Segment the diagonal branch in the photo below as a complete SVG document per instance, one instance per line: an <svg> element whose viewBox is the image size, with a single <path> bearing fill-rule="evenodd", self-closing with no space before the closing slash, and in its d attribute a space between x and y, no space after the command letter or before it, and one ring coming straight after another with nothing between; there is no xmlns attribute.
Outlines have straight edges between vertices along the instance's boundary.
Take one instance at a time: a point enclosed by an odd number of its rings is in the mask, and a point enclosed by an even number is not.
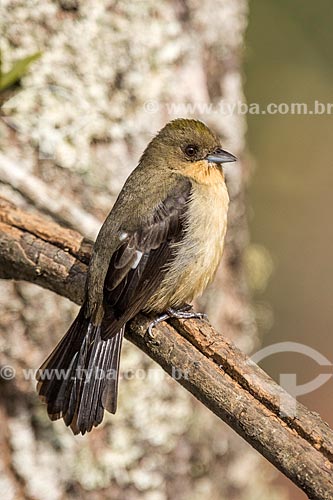
<svg viewBox="0 0 333 500"><path fill-rule="evenodd" d="M333 498L333 432L319 416L298 403L253 362L205 321L191 320L172 320L171 324L162 323L155 331L155 341L149 340L145 334L149 319L140 314L132 321L127 330L127 337L159 364L208 408L223 420L313 499L327 500ZM28 214L0 197L0 278L24 280L38 284L72 300L78 304L82 302L85 276L93 243L75 231L64 228L39 216ZM283 406L283 414L279 409Z"/></svg>
<svg viewBox="0 0 333 500"><path fill-rule="evenodd" d="M35 207L57 218L60 222L76 228L84 234L89 236L96 235L100 225L98 220L93 216L84 211L83 209L75 204L73 200L67 198L61 193L55 191L54 186L50 186L32 174L20 164L16 162L12 159L0 152L0 182L8 184L23 195L27 199L32 201Z"/></svg>

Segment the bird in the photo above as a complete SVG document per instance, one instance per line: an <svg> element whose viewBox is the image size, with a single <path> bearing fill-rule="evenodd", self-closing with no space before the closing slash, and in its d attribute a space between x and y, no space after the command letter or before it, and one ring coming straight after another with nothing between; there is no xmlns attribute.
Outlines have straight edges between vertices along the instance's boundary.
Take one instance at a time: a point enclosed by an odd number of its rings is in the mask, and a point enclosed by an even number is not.
<svg viewBox="0 0 333 500"><path fill-rule="evenodd" d="M229 198L222 166L226 163L235 161L236 157L222 148L219 138L204 122L190 118L177 118L167 123L148 144L135 168L127 179L114 205L102 226L95 242L87 274L84 301L74 322L37 372L37 390L40 398L46 405L50 420L62 419L74 434L86 434L103 421L104 411L116 413L121 346L127 322L140 312L156 315L149 330L169 315L179 317L198 317L198 313L188 312L187 305L200 295L213 279L222 256L227 225Z"/></svg>

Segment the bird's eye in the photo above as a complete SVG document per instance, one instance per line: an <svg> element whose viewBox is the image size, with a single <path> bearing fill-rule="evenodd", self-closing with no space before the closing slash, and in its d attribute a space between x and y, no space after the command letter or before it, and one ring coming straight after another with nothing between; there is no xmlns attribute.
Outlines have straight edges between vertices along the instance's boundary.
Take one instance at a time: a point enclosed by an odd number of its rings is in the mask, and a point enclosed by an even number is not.
<svg viewBox="0 0 333 500"><path fill-rule="evenodd" d="M192 158L196 155L198 151L198 147L195 145L190 144L192 145L186 145L185 151L186 155L190 158Z"/></svg>

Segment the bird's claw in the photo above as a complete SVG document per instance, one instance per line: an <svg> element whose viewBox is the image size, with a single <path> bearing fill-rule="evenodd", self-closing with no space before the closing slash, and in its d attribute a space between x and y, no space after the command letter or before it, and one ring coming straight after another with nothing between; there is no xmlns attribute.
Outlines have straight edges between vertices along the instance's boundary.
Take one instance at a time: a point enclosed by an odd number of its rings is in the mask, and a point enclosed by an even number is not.
<svg viewBox="0 0 333 500"><path fill-rule="evenodd" d="M151 340L156 340L153 333L153 329L160 323L170 318L183 319L208 319L206 314L190 311L191 307L190 305L187 305L179 310L171 308L167 309L166 313L165 313L158 317L150 323L147 331L148 335Z"/></svg>
<svg viewBox="0 0 333 500"><path fill-rule="evenodd" d="M188 308L189 307L182 309L178 310L172 309L173 308L168 309L169 317L172 317L178 319L207 319L207 315L205 313L201 313L192 311L191 312L187 310Z"/></svg>
<svg viewBox="0 0 333 500"><path fill-rule="evenodd" d="M155 340L154 334L153 333L153 329L160 323L164 321L169 318L169 314L165 313L164 314L160 316L154 320L150 323L147 331L148 333L148 335L151 340Z"/></svg>

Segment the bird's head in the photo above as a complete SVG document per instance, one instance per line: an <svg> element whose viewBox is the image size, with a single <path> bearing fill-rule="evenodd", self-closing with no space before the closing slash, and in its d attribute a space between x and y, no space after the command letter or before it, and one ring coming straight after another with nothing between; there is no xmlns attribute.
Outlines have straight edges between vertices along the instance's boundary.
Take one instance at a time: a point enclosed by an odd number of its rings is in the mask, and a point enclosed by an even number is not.
<svg viewBox="0 0 333 500"><path fill-rule="evenodd" d="M219 139L203 122L192 119L175 119L165 125L163 129L157 134L147 147L142 157L145 162L154 163L155 167L167 168L185 173L189 171L193 172L197 169L210 167L229 162L235 161L236 157L230 153L222 149ZM154 162L150 161L154 158Z"/></svg>

